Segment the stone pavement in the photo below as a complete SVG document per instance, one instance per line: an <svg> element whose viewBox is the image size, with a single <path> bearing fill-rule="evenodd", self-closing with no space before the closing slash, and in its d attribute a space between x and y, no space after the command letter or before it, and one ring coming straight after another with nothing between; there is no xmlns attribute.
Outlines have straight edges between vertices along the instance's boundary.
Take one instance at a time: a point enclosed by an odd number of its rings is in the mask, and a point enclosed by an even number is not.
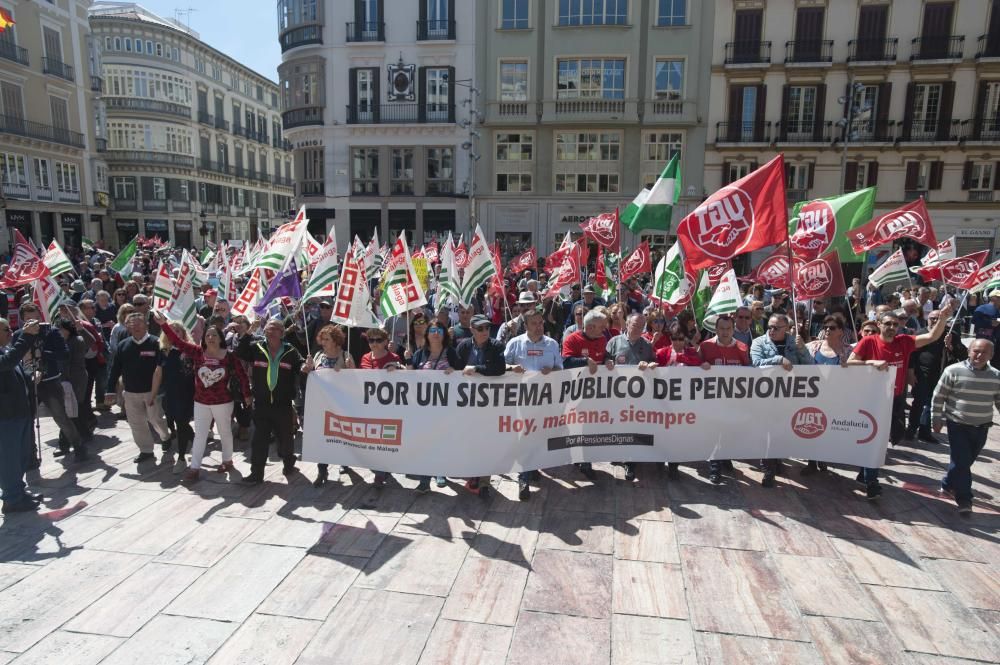
<svg viewBox="0 0 1000 665"><path fill-rule="evenodd" d="M45 489L45 513L10 516L0 523L0 664L344 663L351 665L524 664L807 663L947 665L1000 659L1000 427L976 466L977 512L966 519L933 493L947 458L945 445L922 444L891 450L884 497L867 503L848 468L801 479L793 462L775 490L762 489L756 469L742 464L724 487L707 484L704 465L684 466L681 481L669 481L654 465L639 465L639 483L625 484L620 468L600 464L597 483L587 482L571 468L554 470L526 504L517 501L514 481L494 478L494 493L488 501L466 494L457 482L422 497L412 491L415 481L398 477L380 492L369 485L371 474L362 470L320 489L312 488L313 464L287 482L274 462L264 486L250 487L216 474L191 488L180 486L167 463L137 469L126 425L105 414L96 444L101 459L79 467L55 461L46 447L39 489ZM45 421L42 439L55 439L53 424ZM246 474L248 466L238 454L236 466Z"/></svg>

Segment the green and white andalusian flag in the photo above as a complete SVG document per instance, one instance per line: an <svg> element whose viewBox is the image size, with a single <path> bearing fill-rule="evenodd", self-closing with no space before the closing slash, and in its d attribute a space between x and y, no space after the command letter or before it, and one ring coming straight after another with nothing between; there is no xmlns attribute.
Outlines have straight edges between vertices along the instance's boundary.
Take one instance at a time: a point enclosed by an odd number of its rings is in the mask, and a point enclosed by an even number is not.
<svg viewBox="0 0 1000 665"><path fill-rule="evenodd" d="M322 246L311 275L302 297L301 301L305 302L314 297L328 295L337 296L337 282L340 272L340 266L336 238L335 229L331 228L327 238Z"/></svg>
<svg viewBox="0 0 1000 665"><path fill-rule="evenodd" d="M885 261L875 269L869 277L869 281L879 287L887 283L906 282L910 280L908 267L902 253L902 249L898 249L888 257Z"/></svg>
<svg viewBox="0 0 1000 665"><path fill-rule="evenodd" d="M43 263L49 268L50 272L53 277L74 270L73 265L63 250L54 239L48 247L43 258Z"/></svg>
<svg viewBox="0 0 1000 665"><path fill-rule="evenodd" d="M478 223L468 250L468 263L464 271L461 289L461 305L467 305L472 303L477 289L486 283L496 275L496 269L489 246Z"/></svg>
<svg viewBox="0 0 1000 665"><path fill-rule="evenodd" d="M703 325L713 293L709 276L707 270L701 270L698 285L693 296L692 304L696 320L699 324Z"/></svg>
<svg viewBox="0 0 1000 665"><path fill-rule="evenodd" d="M872 219L877 187L868 188L832 197L797 203L793 208L789 223L789 234L792 251L798 256L810 260L834 251L838 252L841 262L860 262L864 260L863 254L854 254L848 232L869 222Z"/></svg>
<svg viewBox="0 0 1000 665"><path fill-rule="evenodd" d="M440 269L437 280L438 298L437 305L450 301L457 305L461 300L461 283L455 260L453 240L450 231L447 238L443 244L439 253Z"/></svg>
<svg viewBox="0 0 1000 665"><path fill-rule="evenodd" d="M133 262L137 249L137 235L127 244L113 260L109 267L112 270L121 275L123 279L127 279L131 275L133 268Z"/></svg>
<svg viewBox="0 0 1000 665"><path fill-rule="evenodd" d="M979 269L974 276L967 281L964 286L971 293L976 293L983 290L988 295L992 290L1000 288L1000 259Z"/></svg>
<svg viewBox="0 0 1000 665"><path fill-rule="evenodd" d="M95 247L93 241L92 241L86 237L81 237L81 248L85 251L94 251Z"/></svg>
<svg viewBox="0 0 1000 665"><path fill-rule="evenodd" d="M659 261L654 274L654 289L652 295L660 300L672 305L676 304L685 298L690 293L694 286L688 278L685 270L683 253L680 242L676 242Z"/></svg>
<svg viewBox="0 0 1000 665"><path fill-rule="evenodd" d="M679 162L679 152L669 160L660 176L651 188L645 188L621 213L619 221L634 233L638 233L645 229L667 232L671 225L673 206L677 203L681 190L681 176Z"/></svg>
<svg viewBox="0 0 1000 665"><path fill-rule="evenodd" d="M723 275L714 292L705 311L705 319L702 326L715 333L715 317L724 314L734 314L742 304L740 293L739 284L734 270L730 269Z"/></svg>
<svg viewBox="0 0 1000 665"><path fill-rule="evenodd" d="M413 265L408 248L405 241L405 234L400 234L393 246L392 250L386 262L385 273L385 282L380 301L381 314L384 318L401 314L407 311L426 305L427 300Z"/></svg>

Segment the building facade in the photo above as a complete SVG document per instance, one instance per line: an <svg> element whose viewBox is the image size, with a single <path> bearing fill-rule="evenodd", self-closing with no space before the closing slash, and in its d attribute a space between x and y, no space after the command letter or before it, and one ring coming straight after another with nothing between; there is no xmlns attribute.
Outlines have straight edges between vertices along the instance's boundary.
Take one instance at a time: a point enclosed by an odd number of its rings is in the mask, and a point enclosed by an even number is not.
<svg viewBox="0 0 1000 665"><path fill-rule="evenodd" d="M474 175L470 168L475 115L473 75L476 3L460 0L278 0L279 39L283 53L279 70L285 135L292 145L297 175L296 202L306 204L313 234L335 228L340 246L345 247L356 234L365 241L377 231L380 238L392 240L405 231L410 243L417 246L451 232L468 233L469 203Z"/></svg>
<svg viewBox="0 0 1000 665"><path fill-rule="evenodd" d="M0 5L17 23L0 34L0 180L2 195L0 209L0 246L5 252L14 236L13 229L45 246L54 239L67 246L79 246L81 236L97 237L106 215L108 199L107 171L92 130L99 115L100 52L91 36L86 12L89 2L82 0L0 0Z"/></svg>
<svg viewBox="0 0 1000 665"><path fill-rule="evenodd" d="M584 3L561 0L513 0L502 2L480 0L476 50L478 80L483 93L482 159L478 162L476 192L480 221L499 241L506 256L533 244L543 253L554 250L567 231L578 231L580 221L627 205L643 187L652 184L675 152L681 152L682 192L674 213L675 221L695 207L706 194L703 180L715 3L680 0L598 0ZM637 242L626 230L625 245ZM654 241L662 247L662 235Z"/></svg>
<svg viewBox="0 0 1000 665"><path fill-rule="evenodd" d="M206 241L252 241L286 221L292 205L293 164L280 121L278 85L201 41L197 33L174 21L154 15L135 3L97 2L89 10L92 35L103 52L101 97L105 116L97 123L98 141L108 165L110 209L102 231L107 244L118 247L136 235L156 236L179 247L202 247Z"/></svg>
<svg viewBox="0 0 1000 665"><path fill-rule="evenodd" d="M995 193L1000 187L1000 3L996 0L970 2L930 1L718 0L716 9L714 50L712 55L710 133L705 162L706 186L710 191L736 179L781 152L785 154L788 201L817 198L877 185L877 212L884 212L924 195L939 240L957 235L959 254L986 249L998 250Z"/></svg>

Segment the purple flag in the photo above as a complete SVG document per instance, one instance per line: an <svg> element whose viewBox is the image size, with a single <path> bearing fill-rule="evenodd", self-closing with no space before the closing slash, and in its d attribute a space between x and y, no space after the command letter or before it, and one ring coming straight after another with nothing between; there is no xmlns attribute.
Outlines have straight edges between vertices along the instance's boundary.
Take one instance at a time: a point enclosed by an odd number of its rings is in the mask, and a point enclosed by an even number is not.
<svg viewBox="0 0 1000 665"><path fill-rule="evenodd" d="M276 274L259 302L253 309L258 316L262 316L268 311L268 305L277 298L288 297L297 300L301 299L302 293L298 270L293 259L287 268Z"/></svg>

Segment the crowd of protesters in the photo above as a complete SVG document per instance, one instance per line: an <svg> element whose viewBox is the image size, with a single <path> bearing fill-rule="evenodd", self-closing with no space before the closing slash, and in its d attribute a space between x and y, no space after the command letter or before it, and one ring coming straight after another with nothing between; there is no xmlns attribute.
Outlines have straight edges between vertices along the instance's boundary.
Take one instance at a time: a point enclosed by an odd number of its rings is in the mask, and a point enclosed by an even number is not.
<svg viewBox="0 0 1000 665"><path fill-rule="evenodd" d="M427 306L385 320L381 329L349 329L331 322L334 307L325 299L293 304L280 316L265 320L233 315L210 282L203 285L197 302L198 320L192 331L150 309L157 264L178 256L170 247L139 252L127 279L109 269L109 254L96 251L73 256L75 269L58 280L71 305L61 306L59 320L43 326L38 308L23 289L0 298L0 465L4 513L38 509L43 498L27 490L24 473L40 465L41 442L35 441L33 423L40 404L60 428L55 455L83 465L99 423L96 413L115 409L131 428L139 467L156 462L156 447L186 484L200 480L206 449L216 431L222 450L218 474L237 474L232 458L239 442L250 440L248 483L262 484L272 441L287 477L298 473L295 444L309 372L361 369L430 370L486 376L583 368L592 373L619 365L650 371L684 364L708 371L719 365L793 368L800 365L896 367L890 444L915 440L939 444L935 434L947 423L952 460L940 486L964 513L972 510L972 465L985 443L995 407L1000 408L1000 354L993 354L1000 332L1000 289L987 294L985 303L926 286L879 289L855 279L845 297L794 303L785 291L747 283L742 305L735 312L712 318L708 331L689 308L675 308L650 298L649 276L627 279L618 291L603 295L591 277L560 294L548 295L547 275L540 269L505 275L503 293L487 293L484 287L468 306L445 302L430 283ZM877 469L861 469L857 476L868 499L881 495ZM765 488L788 469L781 459L759 460ZM709 481L722 484L734 468L730 460L709 460ZM528 501L538 469L518 474L519 498ZM489 478L460 479L470 493L485 495ZM419 477L417 492L448 484L447 477ZM800 474L824 472L823 462L806 460ZM671 482L682 478L678 464L664 459ZM330 482L330 467L320 464L315 485ZM590 463L580 463L578 472L592 481L597 475ZM634 481L638 466L625 462L624 479ZM390 474L375 469L374 484L382 487ZM967 346L961 335L970 324L974 340Z"/></svg>

